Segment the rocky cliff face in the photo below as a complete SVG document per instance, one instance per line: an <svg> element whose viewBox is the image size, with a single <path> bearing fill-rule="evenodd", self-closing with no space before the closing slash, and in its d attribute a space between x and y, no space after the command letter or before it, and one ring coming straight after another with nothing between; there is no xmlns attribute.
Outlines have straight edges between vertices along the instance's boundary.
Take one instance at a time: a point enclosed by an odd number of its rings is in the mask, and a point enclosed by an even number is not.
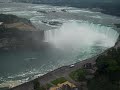
<svg viewBox="0 0 120 90"><path fill-rule="evenodd" d="M24 48L22 49L38 48L41 44L44 37L44 32L36 29L31 23L29 20L17 17L17 16L12 15L8 15L0 14L0 23L1 21L0 28L0 49L4 50L15 49L19 49Z"/></svg>

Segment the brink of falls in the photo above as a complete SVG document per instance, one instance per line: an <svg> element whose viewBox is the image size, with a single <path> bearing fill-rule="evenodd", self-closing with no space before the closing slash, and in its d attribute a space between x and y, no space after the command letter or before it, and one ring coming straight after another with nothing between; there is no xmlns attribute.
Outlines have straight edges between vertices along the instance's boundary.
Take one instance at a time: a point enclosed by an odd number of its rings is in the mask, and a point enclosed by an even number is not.
<svg viewBox="0 0 120 90"><path fill-rule="evenodd" d="M112 27L103 26L99 24L95 24L87 22L84 22L70 21L66 23L65 23L59 28L55 30L49 30L45 32L45 41L50 43L57 48L66 49L70 49L74 50L82 48L86 49L86 48L95 46L104 47L108 48L114 46L115 43L119 35Z"/></svg>

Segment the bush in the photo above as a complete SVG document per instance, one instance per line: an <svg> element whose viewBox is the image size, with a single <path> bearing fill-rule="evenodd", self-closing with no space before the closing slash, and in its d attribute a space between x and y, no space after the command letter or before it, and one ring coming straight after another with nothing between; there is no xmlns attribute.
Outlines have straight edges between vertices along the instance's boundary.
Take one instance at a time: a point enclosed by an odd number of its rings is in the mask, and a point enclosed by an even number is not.
<svg viewBox="0 0 120 90"><path fill-rule="evenodd" d="M34 90L40 90L40 82L39 84L38 80L34 80L33 82L34 86Z"/></svg>
<svg viewBox="0 0 120 90"><path fill-rule="evenodd" d="M69 76L74 80L77 81L81 81L85 80L85 77L87 73L86 70L82 69L78 69L78 70L71 72Z"/></svg>
<svg viewBox="0 0 120 90"><path fill-rule="evenodd" d="M40 86L40 84L38 80L37 79L33 81L34 89L35 90L47 90L42 86Z"/></svg>
<svg viewBox="0 0 120 90"><path fill-rule="evenodd" d="M112 49L109 49L107 53L98 57L96 61L96 65L98 69L97 70L95 74L95 78L94 78L88 82L88 86L89 90L120 90L119 84L120 78L120 51L119 47L118 49L110 48Z"/></svg>
<svg viewBox="0 0 120 90"><path fill-rule="evenodd" d="M120 87L110 81L108 77L104 76L101 75L101 76L93 78L93 79L88 82L88 90L120 90L119 88Z"/></svg>
<svg viewBox="0 0 120 90"><path fill-rule="evenodd" d="M110 80L115 81L119 81L120 79L119 75L120 77L120 64L118 63L117 54L116 57L112 57L115 56L115 52L114 54L115 50L112 51L114 52L109 52L108 55L104 56L100 56L96 61L96 65L98 69L97 71L99 76L100 75L102 74L103 75L107 75L108 76Z"/></svg>
<svg viewBox="0 0 120 90"><path fill-rule="evenodd" d="M50 84L46 84L46 86L47 90L50 90L48 89L52 87L52 85Z"/></svg>
<svg viewBox="0 0 120 90"><path fill-rule="evenodd" d="M55 85L63 83L67 81L64 77L61 77L57 79L51 82L51 83Z"/></svg>

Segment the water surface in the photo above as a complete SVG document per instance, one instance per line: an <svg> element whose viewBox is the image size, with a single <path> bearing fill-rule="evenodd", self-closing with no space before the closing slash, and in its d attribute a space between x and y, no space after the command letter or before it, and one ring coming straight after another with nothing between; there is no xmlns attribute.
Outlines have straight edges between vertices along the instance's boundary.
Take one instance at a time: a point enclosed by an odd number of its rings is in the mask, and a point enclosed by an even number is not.
<svg viewBox="0 0 120 90"><path fill-rule="evenodd" d="M44 30L45 32L45 38L44 42L48 42L51 46L40 50L38 51L16 51L0 52L0 87L12 86L17 85L21 83L26 82L33 79L38 76L42 75L64 65L69 65L80 61L91 57L101 53L108 48L114 46L118 36L118 34L113 26L113 24L117 22L118 23L120 22L120 18L113 16L103 14L99 12L93 12L86 9L82 9L71 7L50 6L50 5L25 4L11 3L8 4L0 3L0 13L17 15L17 16L29 19L36 27L39 30ZM54 23L52 22L56 22L59 24L51 24L49 23Z"/></svg>

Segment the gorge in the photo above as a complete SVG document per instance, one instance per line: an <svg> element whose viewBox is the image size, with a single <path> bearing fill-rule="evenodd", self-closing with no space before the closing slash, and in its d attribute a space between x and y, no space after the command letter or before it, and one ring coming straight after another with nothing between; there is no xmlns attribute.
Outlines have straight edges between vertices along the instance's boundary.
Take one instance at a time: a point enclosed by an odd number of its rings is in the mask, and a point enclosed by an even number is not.
<svg viewBox="0 0 120 90"><path fill-rule="evenodd" d="M36 48L35 50L28 48L27 50L23 50L17 51L13 51L9 50L6 52L1 52L0 59L1 57L1 61L0 70L1 71L0 78L0 87L13 87L32 80L37 77L43 75L47 73L63 66L70 65L81 61L97 55L105 51L105 50L114 46L116 42L119 35L117 31L118 29L114 27L113 23L118 23L120 22L120 18L114 16L103 14L99 12L94 12L84 9L80 10L82 9L71 7L60 7L47 5L25 4L20 4L14 3L14 7L10 4L3 5L2 3L0 6L0 12L4 14L13 14L18 16L22 18L26 18L31 21L30 25L25 23L25 24L17 23L17 26L23 26L27 27L28 31L24 30L24 27L20 27L17 29L22 29L24 33L29 31L30 30L32 30L32 36L31 33L27 36L26 34L21 33L20 36L25 39L22 43L27 44L25 48L32 45ZM47 12L45 13L41 12L37 12L41 10ZM40 45L39 42L43 42L45 44ZM64 12L61 10L65 9L66 11ZM52 24L47 23L52 21ZM55 22L57 23L60 22L56 26ZM28 28L29 25L32 29ZM20 34L14 34L17 36ZM16 41L20 41L18 38ZM42 46L42 48L39 48L39 46ZM33 31L33 28L34 28L35 31ZM17 46L20 43L18 42ZM39 31L41 35L38 33ZM14 43L11 45L15 45ZM27 42L29 41L30 43Z"/></svg>

